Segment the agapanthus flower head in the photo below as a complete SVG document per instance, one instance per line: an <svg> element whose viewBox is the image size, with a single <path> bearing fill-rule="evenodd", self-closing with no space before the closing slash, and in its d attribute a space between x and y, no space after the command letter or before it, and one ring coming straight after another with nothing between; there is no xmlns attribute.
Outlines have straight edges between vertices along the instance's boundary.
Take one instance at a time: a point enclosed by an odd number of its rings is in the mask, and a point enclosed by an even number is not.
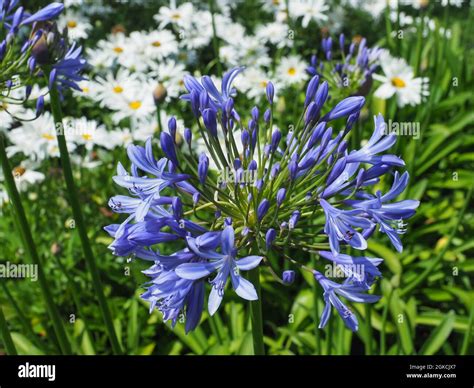
<svg viewBox="0 0 474 388"><path fill-rule="evenodd" d="M246 120L234 121L237 101L230 97L231 81L242 68L235 68L225 74L226 85L220 94L211 86L209 77L203 77L201 83L189 76L186 80L189 93L184 97L195 113L196 125L207 149L203 152L195 152L196 137L185 136L189 144L176 144L171 134L175 132L173 122L159 137L164 158L155 160L151 138L144 147L132 145L127 148L131 164L130 173L120 163L114 181L130 193L111 198L110 205L113 211L129 215L121 224L111 225L105 229L115 239L109 248L118 256L132 255L154 263L145 273L152 278L143 297L163 313L164 319L175 323L180 312L187 314L186 331L197 326L204 305L205 279L210 280L211 290L208 300L208 311L212 316L221 305L228 280L239 297L253 301L259 296L254 286L241 273L264 265L275 277L286 260L293 268L285 271L279 281L288 285L294 281L296 268L311 272L323 289L326 305L319 326L324 328L333 305L351 330L358 330L357 318L339 298L343 297L351 302L374 303L380 298L367 292L382 274L379 267L383 259L366 257L362 252L367 249L367 240L379 229L399 251L402 244L399 235L405 232L404 220L412 216L419 203L413 200L394 201L408 184L408 173L399 174L396 169L405 165L397 155L384 154L394 143L393 136L384 134L382 115L375 117L375 130L369 141L359 150L349 150L346 139L365 102L364 96L353 96L338 101L328 100L329 82L313 78L309 83L300 121L290 132L277 129L278 117L267 118L273 113L270 107L262 117L254 107ZM329 279L308 264L307 252L312 252L340 269L346 278L341 283ZM393 185L385 194L372 188L384 177L393 176ZM346 252L349 248L362 253L352 256ZM335 44L325 41L326 50L330 50Z"/></svg>
<svg viewBox="0 0 474 388"><path fill-rule="evenodd" d="M346 89L345 95L350 94L366 95L370 89L372 82L372 74L378 67L378 59L382 51L378 47L368 48L365 38L355 37L351 43L347 45L345 36L342 33L338 38L339 44L334 44L331 37L322 38L321 51L319 58L315 55L311 58L310 64L307 68L308 73L313 76L317 75L328 81L333 88L333 93L340 89Z"/></svg>
<svg viewBox="0 0 474 388"><path fill-rule="evenodd" d="M56 87L61 91L70 88L75 89L80 91L81 89L78 85L79 82L85 79L81 74L87 65L86 61L82 55L82 47L76 45L75 43L69 44L67 30L60 32L56 23L50 22L39 22L34 25L32 34L38 37L32 49L32 56L35 61L35 65L42 70L47 69L49 72L49 88Z"/></svg>
<svg viewBox="0 0 474 388"><path fill-rule="evenodd" d="M41 35L35 27L29 28L32 24L37 25L48 23L58 16L65 6L56 2L50 4L32 14L26 11L19 0L0 0L0 103L11 105L22 105L30 96L32 86L37 82L37 58L33 53L34 47L41 43ZM42 96L36 103L37 117L42 111L43 100ZM32 120L36 118L17 118L21 120ZM28 38L28 29L32 30Z"/></svg>

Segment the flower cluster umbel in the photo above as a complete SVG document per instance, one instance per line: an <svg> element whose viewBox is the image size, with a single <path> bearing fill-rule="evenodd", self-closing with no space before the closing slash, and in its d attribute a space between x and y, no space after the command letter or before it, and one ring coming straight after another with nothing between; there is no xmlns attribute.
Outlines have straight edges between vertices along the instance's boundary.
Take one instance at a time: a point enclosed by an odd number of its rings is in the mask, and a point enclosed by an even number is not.
<svg viewBox="0 0 474 388"><path fill-rule="evenodd" d="M311 57L310 64L307 68L307 73L313 76L318 75L328 81L333 91L341 91L347 94L358 94L363 95L367 94L370 89L372 82L372 74L379 68L378 61L379 57L383 50L377 47L368 48L366 39L361 37L355 37L349 45L344 34L340 34L338 41L334 43L331 37L323 38L321 43L320 58L315 55Z"/></svg>
<svg viewBox="0 0 474 388"><path fill-rule="evenodd" d="M372 137L361 149L349 151L346 139L366 100L360 96L348 97L328 108L328 83L314 76L308 84L302 113L295 127L283 134L273 123L273 104L274 88L271 82L267 87L268 108L262 114L257 107L252 108L249 120L244 123L234 105L233 80L244 68L235 68L224 74L220 91L209 76L204 76L200 81L188 75L184 80L188 93L181 98L189 103L196 120L196 131L186 128L181 136L177 136L176 119L169 120L168 129L160 134L160 149L164 157L156 160L150 138L145 146L129 145L127 152L132 165L129 172L119 163L114 182L129 191L129 195L118 195L111 198L109 203L114 212L128 214L124 222L105 227L114 240L110 247L114 254L122 256L132 255L154 264L144 273L151 278L142 297L163 313L163 318L175 324L181 312L186 315L186 331L192 330L199 323L204 304L205 279L211 278L212 289L208 299L208 311L212 316L221 304L228 279L237 294L248 301L258 298L254 285L241 274L263 264L276 278L284 260L297 267L311 272L324 291L325 307L319 327L325 327L333 305L349 328L357 331L358 325L356 317L338 297L342 296L352 302L376 302L380 297L367 293L373 283L381 274L377 267L383 259L343 254L342 249L366 250L367 241L378 225L381 232L387 234L397 251L403 249L398 235L404 232L402 220L414 214L419 201L409 200L394 202L395 197L407 187L408 176L406 172L401 175L392 169L405 166L398 156L383 153L396 142L395 134L385 135L382 115L375 117L375 127ZM315 269L309 268L303 257L310 251L321 258L335 263L345 273L345 281L340 284L328 279ZM385 195L379 191L371 193L370 189L383 175L393 175L393 186ZM281 282L290 284L295 278L294 270L283 271ZM231 180L219 180L221 169L232 169ZM205 151L196 154L196 136L205 142ZM160 244L167 253L163 253L155 247ZM246 180L248 170L254 179ZM169 254L170 247L180 248ZM185 138L181 145L178 138Z"/></svg>
<svg viewBox="0 0 474 388"><path fill-rule="evenodd" d="M86 65L86 61L81 56L81 48L74 44L70 45L67 38L67 29L60 33L54 20L64 9L64 5L57 2L52 3L32 14L28 13L20 4L20 0L0 0L0 106L8 112L6 108L9 104L24 105L29 99L34 85L40 83L47 72L49 76L49 88L56 87L61 91L66 88L72 88L79 89L76 82L84 79L80 74ZM44 104L44 95L39 95L36 102L36 118L43 112Z"/></svg>

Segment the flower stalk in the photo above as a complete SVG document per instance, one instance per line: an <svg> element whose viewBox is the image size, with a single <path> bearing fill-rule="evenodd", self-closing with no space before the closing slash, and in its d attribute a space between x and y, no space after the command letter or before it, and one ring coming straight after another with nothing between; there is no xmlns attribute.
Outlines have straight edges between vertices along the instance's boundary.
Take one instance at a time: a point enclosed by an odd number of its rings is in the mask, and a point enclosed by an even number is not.
<svg viewBox="0 0 474 388"><path fill-rule="evenodd" d="M259 299L249 302L250 306L250 314L252 326L252 334L254 350L254 355L265 355L265 351L263 337L263 328L262 305L261 291L260 280L260 275L259 266L249 272L249 279L254 285Z"/></svg>
<svg viewBox="0 0 474 388"><path fill-rule="evenodd" d="M17 351L12 339L3 311L2 307L0 307L0 331L2 335L4 344L8 355L17 355Z"/></svg>
<svg viewBox="0 0 474 388"><path fill-rule="evenodd" d="M43 265L36 248L20 196L16 186L9 161L6 152L4 135L0 133L0 159L4 175L5 183L8 194L20 225L20 231L26 252L31 262L38 267L38 278L41 291L45 300L47 312L50 317L62 354L71 354L71 347L63 324L59 313L57 310L43 270Z"/></svg>
<svg viewBox="0 0 474 388"><path fill-rule="evenodd" d="M77 226L84 254L92 279L92 283L94 291L98 298L99 306L106 328L107 333L112 346L112 349L115 354L120 354L122 351L116 335L110 311L105 296L99 272L89 240L87 233L81 208L79 201L75 184L64 131L60 130L57 134L57 138L60 154L60 158L69 198L70 204L75 222ZM56 127L62 129L62 122L63 118L60 103L60 98L57 90L54 86L50 89L51 109Z"/></svg>

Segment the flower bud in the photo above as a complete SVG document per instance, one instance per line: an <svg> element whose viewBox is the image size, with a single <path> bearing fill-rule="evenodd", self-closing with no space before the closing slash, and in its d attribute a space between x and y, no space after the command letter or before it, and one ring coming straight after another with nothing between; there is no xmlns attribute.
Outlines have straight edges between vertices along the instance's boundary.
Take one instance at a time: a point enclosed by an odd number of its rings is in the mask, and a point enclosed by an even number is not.
<svg viewBox="0 0 474 388"><path fill-rule="evenodd" d="M184 136L185 140L188 145L191 145L192 139L192 132L190 128L185 128L184 131Z"/></svg>
<svg viewBox="0 0 474 388"><path fill-rule="evenodd" d="M293 283L295 279L295 272L292 270L287 270L283 272L282 276L282 280L285 284L289 285Z"/></svg>
<svg viewBox="0 0 474 388"><path fill-rule="evenodd" d="M177 124L176 119L173 115L169 120L168 122L168 126L169 132L174 142L175 140L176 142L176 134Z"/></svg>
<svg viewBox="0 0 474 388"><path fill-rule="evenodd" d="M257 211L257 217L260 222L267 213L269 209L270 203L268 200L269 199L263 199L258 206Z"/></svg>
<svg viewBox="0 0 474 388"><path fill-rule="evenodd" d="M279 208L285 199L286 195L286 189L284 188L280 188L278 191L276 197L277 205Z"/></svg>
<svg viewBox="0 0 474 388"><path fill-rule="evenodd" d="M165 155L169 160L173 162L174 165L178 166L179 164L177 159L176 152L173 140L169 134L163 131L160 135L160 141L161 147Z"/></svg>
<svg viewBox="0 0 474 388"><path fill-rule="evenodd" d="M271 83L273 82L268 82L266 86L266 95L268 100L270 104L273 104L275 90L274 89L274 85Z"/></svg>
<svg viewBox="0 0 474 388"><path fill-rule="evenodd" d="M275 229L271 228L268 231L267 230L265 242L266 240L266 245L267 251L271 246L276 237L276 233Z"/></svg>
<svg viewBox="0 0 474 388"><path fill-rule="evenodd" d="M156 106L164 102L167 96L167 91L163 84L160 83L159 82L153 91L153 98Z"/></svg>

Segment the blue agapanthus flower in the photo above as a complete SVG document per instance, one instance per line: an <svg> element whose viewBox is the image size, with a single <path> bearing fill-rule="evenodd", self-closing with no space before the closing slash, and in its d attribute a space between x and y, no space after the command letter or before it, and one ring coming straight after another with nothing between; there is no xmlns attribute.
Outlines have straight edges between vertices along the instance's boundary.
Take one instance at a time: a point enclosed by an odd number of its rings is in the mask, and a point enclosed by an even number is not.
<svg viewBox="0 0 474 388"><path fill-rule="evenodd" d="M46 39L36 27L42 24L48 24L60 14L64 8L63 4L55 2L48 5L31 14L26 11L19 0L0 0L0 99L7 104L22 105L29 97L33 86L37 81L38 72L36 70L37 59L33 53L36 46L42 44ZM41 115L44 105L44 97L40 96L36 102L36 116ZM20 88L25 88L24 101L14 97L13 91Z"/></svg>
<svg viewBox="0 0 474 388"><path fill-rule="evenodd" d="M33 73L37 67L41 75L45 69L49 71L49 89L56 87L61 92L69 88L79 90L78 82L85 79L81 74L87 66L87 62L82 55L82 46L77 46L75 42L70 44L67 37L67 31L60 32L55 23L38 23L34 25L35 35L35 42L32 46L32 56L33 60L30 64L30 69Z"/></svg>
<svg viewBox="0 0 474 388"><path fill-rule="evenodd" d="M208 288L207 309L212 316L227 297L226 287L230 286L239 297L251 301L262 297L245 273L259 266L285 284L294 283L299 270L310 272L321 286L326 304L319 326L326 326L333 306L350 330L358 330L357 318L342 298L353 303L375 303L380 297L370 293L372 286L382 275L380 267L383 260L366 256L367 242L377 232L388 237L398 251L402 247L400 235L406 231L404 220L414 215L419 202L408 199L396 202L396 197L404 191L408 183L408 173L401 174L396 170L404 166L403 159L385 152L395 143L394 135L386 133L382 115L376 116L373 135L361 149L350 150L347 140L365 102L363 96L351 96L338 101L329 100L330 83L316 74L308 84L300 121L290 132L277 128L278 118L273 116L274 85L267 87L267 99L270 106L262 116L258 107L252 108L246 126L235 108L232 81L243 69L238 67L225 74L220 92L205 75L200 82L191 76L184 80L189 93L184 96L196 119L196 127L189 126L183 135L187 144L177 143L176 127L173 123L160 135L159 146L164 157L156 159L151 138L144 146L128 145L128 156L131 162L130 173L119 163L114 181L129 192L112 197L109 203L113 211L128 215L121 223L108 226L106 230L113 238L110 248L115 255L140 258L153 264L144 274L151 278L142 297L150 303L150 308L161 311L164 320L176 324L182 313L186 318L185 331L193 330L199 323ZM342 274L343 280L339 282L336 275L323 275L320 268L311 268L306 257L308 250L322 258L317 264L330 263ZM373 186L393 178L393 185L388 191L374 190ZM206 149L196 147L197 139L202 139Z"/></svg>
<svg viewBox="0 0 474 388"><path fill-rule="evenodd" d="M337 42L333 42L332 37L326 37L322 39L319 57L315 54L311 57L310 64L307 68L308 75L318 75L324 78L334 87L350 90L353 93L365 95L370 88L372 81L372 74L378 69L378 58L383 50L377 47L369 48L365 38L356 38L351 42L346 42L345 34L341 34Z"/></svg>

